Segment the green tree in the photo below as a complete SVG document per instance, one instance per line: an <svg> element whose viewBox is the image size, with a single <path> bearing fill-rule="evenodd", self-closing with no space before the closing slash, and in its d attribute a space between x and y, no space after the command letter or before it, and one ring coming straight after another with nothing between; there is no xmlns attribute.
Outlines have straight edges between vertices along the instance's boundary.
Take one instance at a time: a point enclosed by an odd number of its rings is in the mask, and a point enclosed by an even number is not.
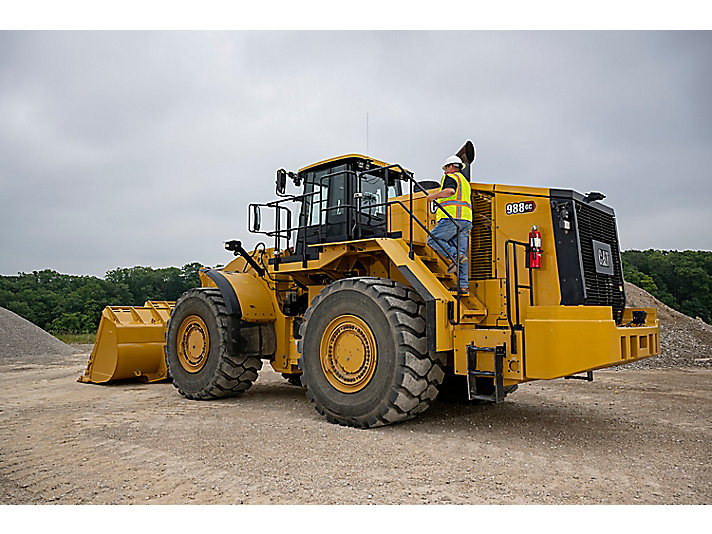
<svg viewBox="0 0 712 534"><path fill-rule="evenodd" d="M709 323L712 319L712 251L671 251L649 250L644 251L632 250L621 253L625 279L641 287L669 306L681 312L694 317L699 316Z"/></svg>
<svg viewBox="0 0 712 534"><path fill-rule="evenodd" d="M105 279L89 276L78 276L62 274L51 270L36 271L31 273L19 273L15 276L0 276L0 306L12 311L45 329L57 333L91 333L98 327L102 309L107 306L126 305L140 306L147 300L175 300L189 288L200 286L198 271L202 266L197 263L189 263L180 268L170 267L157 269L139 266L128 268L119 268L108 272Z"/></svg>

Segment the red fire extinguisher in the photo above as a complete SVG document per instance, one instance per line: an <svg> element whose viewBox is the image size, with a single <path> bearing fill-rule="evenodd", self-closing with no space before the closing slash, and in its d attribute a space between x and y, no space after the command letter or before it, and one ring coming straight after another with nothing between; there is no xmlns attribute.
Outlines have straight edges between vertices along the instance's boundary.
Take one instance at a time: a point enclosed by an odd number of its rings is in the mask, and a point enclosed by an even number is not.
<svg viewBox="0 0 712 534"><path fill-rule="evenodd" d="M541 268L542 250L541 246L542 242L540 233L537 226L533 226L531 231L529 235L529 245L530 253L529 251L530 265L531 268Z"/></svg>

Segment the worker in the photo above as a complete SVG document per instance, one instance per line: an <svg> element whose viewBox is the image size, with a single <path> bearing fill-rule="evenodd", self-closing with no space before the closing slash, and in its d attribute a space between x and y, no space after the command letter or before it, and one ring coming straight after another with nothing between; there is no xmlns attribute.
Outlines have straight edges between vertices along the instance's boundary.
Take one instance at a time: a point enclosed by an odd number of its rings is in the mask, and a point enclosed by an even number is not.
<svg viewBox="0 0 712 534"><path fill-rule="evenodd" d="M468 259L467 255L469 236L472 226L471 185L461 172L465 165L458 156L454 155L446 159L442 168L444 172L440 190L428 194L427 198L428 202L439 200L440 208L436 210L436 219L437 223L427 241L429 246L445 258L451 258L455 260L448 268L449 273L458 272L458 285L449 289L453 292L457 292L461 295L467 295L469 291L468 274Z"/></svg>

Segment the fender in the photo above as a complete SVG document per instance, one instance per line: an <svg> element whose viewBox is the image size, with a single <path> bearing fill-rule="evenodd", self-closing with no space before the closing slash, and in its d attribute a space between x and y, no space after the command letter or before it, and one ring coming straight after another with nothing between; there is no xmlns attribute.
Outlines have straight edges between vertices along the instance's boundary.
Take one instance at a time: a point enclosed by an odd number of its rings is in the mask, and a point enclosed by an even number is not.
<svg viewBox="0 0 712 534"><path fill-rule="evenodd" d="M276 320L276 314L271 294L264 281L250 273L218 271L214 269L203 272L220 291L226 304L228 314L238 317L247 322L272 322Z"/></svg>

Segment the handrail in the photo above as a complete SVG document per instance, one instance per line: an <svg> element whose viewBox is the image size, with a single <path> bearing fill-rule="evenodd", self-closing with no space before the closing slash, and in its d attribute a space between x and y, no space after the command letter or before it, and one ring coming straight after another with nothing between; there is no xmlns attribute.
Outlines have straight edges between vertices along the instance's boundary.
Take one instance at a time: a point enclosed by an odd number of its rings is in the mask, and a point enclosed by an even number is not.
<svg viewBox="0 0 712 534"><path fill-rule="evenodd" d="M386 206L386 232L389 233L390 213L391 207L396 204L400 205L409 217L410 236L408 258L413 260L415 256L413 245L414 224L418 225L430 238L434 238L430 230L414 215L413 200L414 189L427 195L428 191L415 180L414 175L399 164L392 164L362 171L341 170L326 174L312 183L319 186L319 190L286 197L263 204L250 204L250 206L262 206L268 208L275 208L275 230L253 232L275 238L275 251L280 251L280 239L285 239L289 250L291 232L297 231L297 247L301 241L303 248L303 267L307 266L307 229L317 225L319 242L323 244L322 225L322 216L326 222L328 212L337 209L344 209L346 214L345 221L348 235L358 226L359 238L361 234L361 228L357 225L362 208L361 203L346 203L336 206L322 206L328 199L323 198L323 182L338 175L355 175L360 182L361 177L366 174L375 175L382 172L385 181L389 169L401 170L400 181L409 183L409 195L408 206L402 200L389 200L376 204L369 204L368 209ZM309 225L310 213L304 210L299 214L297 226L291 226L291 210L282 204L289 202L296 202L319 196L317 200L312 200L311 207L319 206L319 217L316 225ZM456 238L458 245L461 232L460 227L453 218L437 200L433 200L435 207L454 223L456 228ZM461 317L461 297L458 278L458 289L456 295L457 308L456 321L452 324L459 324ZM444 250L446 257L455 263L459 270L459 248L455 256ZM281 210L288 211L287 228L281 228ZM349 225L351 210L354 211L354 225ZM275 257L275 267L280 260ZM302 231L300 240L299 231Z"/></svg>
<svg viewBox="0 0 712 534"><path fill-rule="evenodd" d="M408 177L409 189L409 200L410 210L406 210L410 217L409 256L410 260L414 259L413 244L413 221L417 219L413 212L413 185L420 189L419 190L427 195L427 190L420 185L414 178L413 174L398 163L358 172L359 177L365 174L375 174L382 171L384 172L384 179L387 175L387 171L392 168L401 170L402 174ZM460 228L453 217L434 199L435 208L440 210L455 224L456 232L457 253L454 259L447 251L443 249L446 254L455 264L457 268L457 289L456 293L457 309L457 321L453 324L459 324L461 313L461 297L459 283L459 246ZM428 236L433 237L431 233L421 224Z"/></svg>
<svg viewBox="0 0 712 534"><path fill-rule="evenodd" d="M517 330L523 330L521 323L520 316L519 289L529 289L529 294L530 306L534 306L534 295L532 279L532 269L531 265L527 265L529 277L529 285L519 285L517 253L517 246L522 246L525 250L525 254L529 249L529 244L515 240L507 239L505 242L505 279L506 301L507 320L510 328L511 336L511 350L512 354L517 354L516 333ZM512 321L511 305L510 268L509 252L510 244L512 245L514 265L514 289L516 293L515 303L516 323Z"/></svg>
<svg viewBox="0 0 712 534"><path fill-rule="evenodd" d="M364 174L375 174L381 171L386 171L392 168L396 168L399 169L408 177L410 197L410 207L412 213L412 203L413 199L412 195L413 189L413 185L417 186L419 190L427 195L428 191L421 186L414 178L413 174L409 171L405 169L399 164L391 164L391 165L380 167L359 172L358 175L360 176ZM436 208L440 210L454 223L455 219L435 200L431 201L435 204ZM410 242L409 257L413 260L412 237L412 219L411 221L410 233L411 237ZM455 222L457 230L458 238L459 240L459 227ZM453 258L448 253L448 257Z"/></svg>

